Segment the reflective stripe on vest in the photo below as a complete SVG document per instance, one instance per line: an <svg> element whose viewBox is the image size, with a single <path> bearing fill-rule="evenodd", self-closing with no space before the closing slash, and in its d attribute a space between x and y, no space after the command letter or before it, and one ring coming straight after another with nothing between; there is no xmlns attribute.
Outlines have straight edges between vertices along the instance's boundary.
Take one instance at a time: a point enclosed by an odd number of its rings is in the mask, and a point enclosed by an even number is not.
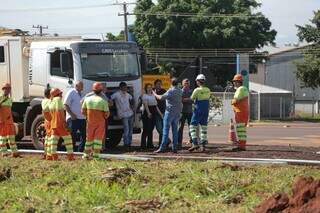
<svg viewBox="0 0 320 213"><path fill-rule="evenodd" d="M85 98L85 99L82 106L83 109L92 110L97 110L106 112L109 111L108 107L108 103L103 99L100 97L96 95L95 95Z"/></svg>

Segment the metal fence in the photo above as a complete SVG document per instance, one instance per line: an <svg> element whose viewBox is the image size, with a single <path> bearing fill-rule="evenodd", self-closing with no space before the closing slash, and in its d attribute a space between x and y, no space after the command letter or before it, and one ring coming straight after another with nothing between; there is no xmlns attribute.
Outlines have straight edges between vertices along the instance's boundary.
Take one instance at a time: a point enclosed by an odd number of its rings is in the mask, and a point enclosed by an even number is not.
<svg viewBox="0 0 320 213"><path fill-rule="evenodd" d="M293 99L291 95L283 94L268 94L254 93L250 93L250 99L249 97L250 107L250 120L265 120L286 119L291 117L293 110ZM220 107L216 108L210 110L209 117L209 122L216 124L225 124L230 122L230 119L234 119L234 113L231 106L231 100L233 99L234 93L226 92L225 93L221 92L215 92L214 95L221 102Z"/></svg>

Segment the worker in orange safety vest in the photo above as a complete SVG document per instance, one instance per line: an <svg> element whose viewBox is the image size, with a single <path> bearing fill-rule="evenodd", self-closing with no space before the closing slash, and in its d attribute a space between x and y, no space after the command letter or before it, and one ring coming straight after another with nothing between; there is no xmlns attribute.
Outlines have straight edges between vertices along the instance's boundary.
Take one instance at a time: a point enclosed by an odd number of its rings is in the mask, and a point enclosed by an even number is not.
<svg viewBox="0 0 320 213"><path fill-rule="evenodd" d="M41 104L42 108L42 113L44 117L44 127L46 131L46 135L44 139L44 159L46 159L48 151L50 145L51 135L51 116L49 107L51 102L50 92L50 88L46 88L44 91L44 99L43 99Z"/></svg>
<svg viewBox="0 0 320 213"><path fill-rule="evenodd" d="M93 84L92 88L94 95L89 96L84 99L82 106L82 114L86 117L87 121L87 137L85 147L85 151L83 157L84 159L99 158L99 155L102 149L102 143L105 137L106 121L108 118L110 113L109 112L108 102L101 97L101 93L104 88L102 83L97 82Z"/></svg>
<svg viewBox="0 0 320 213"><path fill-rule="evenodd" d="M238 138L238 142L237 147L232 150L234 151L245 151L246 149L247 135L247 125L249 117L249 105L248 101L249 93L248 89L244 86L242 85L243 83L243 79L242 75L238 74L234 76L233 81L234 86L236 89L236 93L235 91L234 97L231 104L235 115L235 119L236 125L235 127Z"/></svg>
<svg viewBox="0 0 320 213"><path fill-rule="evenodd" d="M64 144L66 148L67 154L67 159L70 160L75 160L73 153L73 145L71 136L69 131L68 131L66 123L64 107L62 99L62 90L61 92L58 88L54 88L50 90L51 100L49 107L50 112L51 116L51 133L50 148L48 151L48 160L58 160L57 147L59 139L61 138L64 140Z"/></svg>
<svg viewBox="0 0 320 213"><path fill-rule="evenodd" d="M15 138L16 133L14 124L13 119L11 107L12 107L12 100L10 96L11 90L11 85L7 82L2 88L3 93L0 97L0 148L1 154L3 157L8 155L7 150L7 145L8 143L10 147L12 152L12 157L18 157L20 156L18 152L16 143Z"/></svg>

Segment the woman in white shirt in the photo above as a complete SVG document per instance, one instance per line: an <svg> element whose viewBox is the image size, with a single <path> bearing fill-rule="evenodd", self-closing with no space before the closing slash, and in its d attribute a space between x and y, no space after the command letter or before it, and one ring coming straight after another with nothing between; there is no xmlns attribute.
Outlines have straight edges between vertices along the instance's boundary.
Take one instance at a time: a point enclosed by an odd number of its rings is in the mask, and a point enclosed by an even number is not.
<svg viewBox="0 0 320 213"><path fill-rule="evenodd" d="M149 148L154 148L153 141L153 131L155 127L155 121L156 123L155 117L158 113L161 117L163 116L157 105L157 101L152 91L152 84L146 84L144 89L146 93L142 96L143 110L142 118L143 124L143 131L141 137L141 147L142 149Z"/></svg>

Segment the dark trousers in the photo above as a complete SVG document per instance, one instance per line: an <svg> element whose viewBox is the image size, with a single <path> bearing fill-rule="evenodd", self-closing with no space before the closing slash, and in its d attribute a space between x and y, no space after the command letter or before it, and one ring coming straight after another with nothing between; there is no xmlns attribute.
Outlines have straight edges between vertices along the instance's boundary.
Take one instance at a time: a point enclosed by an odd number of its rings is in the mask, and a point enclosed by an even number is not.
<svg viewBox="0 0 320 213"><path fill-rule="evenodd" d="M79 152L83 152L84 150L86 139L86 120L84 119L79 119L73 120L69 119L67 123L68 123L68 126L71 132L72 139L74 152L79 151ZM77 134L78 130L80 134L80 143L77 149L76 145L77 135Z"/></svg>
<svg viewBox="0 0 320 213"><path fill-rule="evenodd" d="M181 148L182 147L183 133L184 127L186 122L186 120L189 128L191 121L192 117L192 113L182 113L180 120L180 123L178 137L178 148ZM189 134L188 132L190 142L192 142L192 140L191 135L189 130Z"/></svg>
<svg viewBox="0 0 320 213"><path fill-rule="evenodd" d="M155 116L155 123L156 129L159 135L159 147L161 144L162 139L163 127L163 120L159 114L157 113Z"/></svg>
<svg viewBox="0 0 320 213"><path fill-rule="evenodd" d="M143 131L141 135L141 148L152 148L154 147L153 142L153 131L155 127L156 121L154 113L151 118L148 117L146 113L144 113L142 117L143 127Z"/></svg>

